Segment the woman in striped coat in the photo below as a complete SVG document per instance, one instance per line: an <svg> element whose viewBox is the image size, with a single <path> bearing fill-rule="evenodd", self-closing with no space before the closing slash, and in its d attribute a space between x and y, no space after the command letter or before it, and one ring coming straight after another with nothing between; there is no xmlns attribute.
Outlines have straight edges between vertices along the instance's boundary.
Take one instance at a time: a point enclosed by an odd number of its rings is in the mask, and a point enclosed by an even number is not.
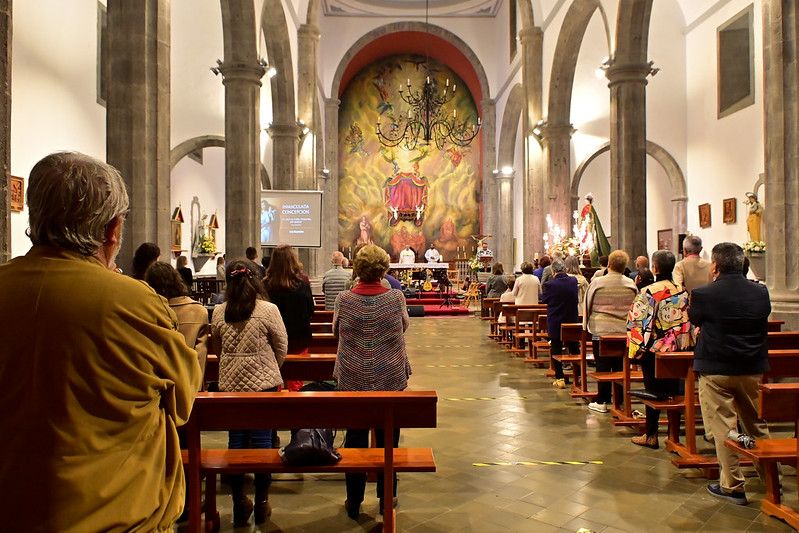
<svg viewBox="0 0 799 533"><path fill-rule="evenodd" d="M404 294L399 290L384 288L380 282L389 267L389 255L376 245L367 245L358 252L353 265L359 283L349 291L340 292L335 303L333 327L339 338L338 352L334 372L338 390L359 391L399 391L406 389L411 370L405 347L404 333L409 324ZM345 505L349 518L357 519L364 496L366 481L366 474L346 474L347 499ZM346 436L345 447L358 448L368 448L368 429L349 429ZM381 514L383 508L382 475L378 477L377 490ZM382 431L377 430L377 446L382 448L385 438ZM399 429L393 434L394 445L398 447ZM396 478L394 488L396 498Z"/></svg>

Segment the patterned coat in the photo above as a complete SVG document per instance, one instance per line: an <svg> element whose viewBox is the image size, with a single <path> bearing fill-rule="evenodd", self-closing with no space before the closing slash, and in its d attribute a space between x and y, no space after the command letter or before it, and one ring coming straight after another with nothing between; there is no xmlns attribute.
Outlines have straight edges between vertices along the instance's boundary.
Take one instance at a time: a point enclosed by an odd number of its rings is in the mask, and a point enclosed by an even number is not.
<svg viewBox="0 0 799 533"><path fill-rule="evenodd" d="M688 317L689 294L679 285L675 285L672 281L664 280L645 287L635 299L629 312L627 325L628 353L630 358L638 357L644 352L669 352L691 350L695 344L695 336Z"/></svg>
<svg viewBox="0 0 799 533"><path fill-rule="evenodd" d="M218 305L214 309L211 325L212 343L215 353L219 353L219 387L220 391L243 392L252 392L265 390L283 384L280 369L287 353L288 341L286 331L279 310L274 304L258 299L251 317L247 320L234 323L226 323L224 317L226 303Z"/></svg>
<svg viewBox="0 0 799 533"><path fill-rule="evenodd" d="M404 294L398 290L390 290L381 294L372 296L359 295L349 291L340 292L336 301L333 324L334 331L338 334L339 342L334 374L338 390L383 391L397 391L406 389L408 377L412 374L406 351L404 333L409 324Z"/></svg>

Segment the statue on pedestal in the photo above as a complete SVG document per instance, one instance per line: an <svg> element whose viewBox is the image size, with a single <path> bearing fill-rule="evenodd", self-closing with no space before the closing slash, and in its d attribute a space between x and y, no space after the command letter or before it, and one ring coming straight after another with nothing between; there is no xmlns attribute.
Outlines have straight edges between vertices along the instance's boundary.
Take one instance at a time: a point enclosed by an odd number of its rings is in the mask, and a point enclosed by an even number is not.
<svg viewBox="0 0 799 533"><path fill-rule="evenodd" d="M748 206L747 227L749 235L750 241L762 241L761 229L763 208L758 199L757 195L752 192L747 192L745 202Z"/></svg>

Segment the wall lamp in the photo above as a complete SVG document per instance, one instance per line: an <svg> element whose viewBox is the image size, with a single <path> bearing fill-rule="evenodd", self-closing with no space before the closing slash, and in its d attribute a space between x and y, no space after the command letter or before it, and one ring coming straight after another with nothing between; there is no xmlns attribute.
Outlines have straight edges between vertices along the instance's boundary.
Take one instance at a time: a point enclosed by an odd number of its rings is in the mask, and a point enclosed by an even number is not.
<svg viewBox="0 0 799 533"><path fill-rule="evenodd" d="M310 133L310 129L302 119L298 119L296 123L297 125L300 130L299 136L300 140L301 140Z"/></svg>
<svg viewBox="0 0 799 533"><path fill-rule="evenodd" d="M216 76L220 74L221 73L221 69L223 66L223 61L219 59L218 58L216 62L218 66L210 67L210 71Z"/></svg>
<svg viewBox="0 0 799 533"><path fill-rule="evenodd" d="M266 73L267 77L271 79L271 78L275 77L277 73L277 69L274 67L269 65L267 61L263 58L259 58L258 62L260 66L266 69Z"/></svg>

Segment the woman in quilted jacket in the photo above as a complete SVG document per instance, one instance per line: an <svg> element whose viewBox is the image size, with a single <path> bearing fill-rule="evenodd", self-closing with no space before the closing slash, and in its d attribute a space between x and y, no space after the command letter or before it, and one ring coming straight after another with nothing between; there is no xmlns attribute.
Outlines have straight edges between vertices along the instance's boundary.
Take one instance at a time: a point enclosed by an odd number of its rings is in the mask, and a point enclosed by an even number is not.
<svg viewBox="0 0 799 533"><path fill-rule="evenodd" d="M211 323L211 341L213 353L219 353L219 391L246 392L276 391L282 383L280 368L286 355L288 342L286 330L277 307L266 300L264 288L252 262L237 260L228 264L226 271L225 303L215 307ZM268 501L268 489L271 480L269 474L255 474L255 505L244 493L244 475L231 476L234 526L246 525L254 508L256 524L264 523L272 511ZM256 448L272 448L272 429L229 431L229 449Z"/></svg>

